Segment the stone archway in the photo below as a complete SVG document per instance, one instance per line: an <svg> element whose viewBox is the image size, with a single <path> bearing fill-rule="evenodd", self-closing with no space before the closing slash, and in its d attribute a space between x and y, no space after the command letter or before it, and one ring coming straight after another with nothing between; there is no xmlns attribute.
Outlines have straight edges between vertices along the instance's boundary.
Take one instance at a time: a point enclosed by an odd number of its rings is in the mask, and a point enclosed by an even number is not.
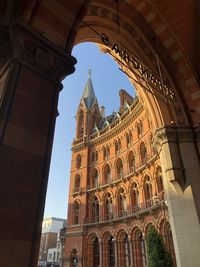
<svg viewBox="0 0 200 267"><path fill-rule="evenodd" d="M197 249L200 238L199 222L200 208L198 194L200 185L198 179L200 171L198 158L200 149L199 134L199 77L197 64L199 59L195 55L195 50L198 46L199 35L194 26L196 14L200 8L195 2L191 1L185 4L183 13L181 2L176 1L176 12L182 12L181 23L170 9L174 1L167 5L154 1L121 0L117 15L116 1L75 1L71 3L64 1L52 1L50 5L44 0L23 1L1 1L0 8L0 35L1 39L0 66L0 155L2 183L1 202L2 229L0 246L2 266L31 267L36 264L47 183L48 173L57 107L58 94L62 87L60 81L67 75L73 72L76 61L70 54L74 44L85 41L90 41L102 43L102 39L91 30L82 20L94 28L97 32L106 34L114 43L118 43L120 36L120 43L130 51L134 51L141 60L155 71L158 67L155 52L158 56L162 72L170 86L175 89L178 101L174 104L166 104L156 97L140 89L140 85L135 85L153 120L154 138L154 143L160 155L162 167L165 173L163 178L172 222L172 232L176 238L175 247L178 266L199 266L200 253ZM195 246L190 246L185 250L180 245L182 239L187 237L191 245L195 239ZM184 21L189 21L184 33L175 25L179 22L184 28ZM193 218L192 230L189 222L183 218ZM120 22L120 34L116 22L119 16ZM13 258L9 257L11 250L15 252ZM191 39L193 35L197 37L197 41ZM125 68L125 72L130 76L129 70Z"/></svg>

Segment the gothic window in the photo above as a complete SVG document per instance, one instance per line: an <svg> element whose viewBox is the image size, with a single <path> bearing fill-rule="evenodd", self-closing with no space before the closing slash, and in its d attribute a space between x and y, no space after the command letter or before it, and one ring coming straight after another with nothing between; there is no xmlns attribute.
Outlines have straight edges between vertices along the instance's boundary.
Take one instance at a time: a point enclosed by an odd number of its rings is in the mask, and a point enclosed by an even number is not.
<svg viewBox="0 0 200 267"><path fill-rule="evenodd" d="M92 204L92 212L93 222L98 222L99 220L99 204L98 199L99 198L95 197Z"/></svg>
<svg viewBox="0 0 200 267"><path fill-rule="evenodd" d="M134 155L132 151L130 151L128 155L129 172L131 173L134 172L136 167L135 164L135 159Z"/></svg>
<svg viewBox="0 0 200 267"><path fill-rule="evenodd" d="M97 237L96 237L94 241L93 242L93 267L95 267L99 266L100 262L100 256L99 245L99 241Z"/></svg>
<svg viewBox="0 0 200 267"><path fill-rule="evenodd" d="M119 140L117 141L115 141L115 154L119 154L121 149L121 141Z"/></svg>
<svg viewBox="0 0 200 267"><path fill-rule="evenodd" d="M147 150L145 145L143 141L140 145L140 152L141 160L142 164L145 164L147 160Z"/></svg>
<svg viewBox="0 0 200 267"><path fill-rule="evenodd" d="M123 188L120 188L118 192L118 213L119 217L125 216L126 210L127 209L126 204L126 196Z"/></svg>
<svg viewBox="0 0 200 267"><path fill-rule="evenodd" d="M74 184L74 192L79 192L80 190L80 176L78 173L75 177Z"/></svg>
<svg viewBox="0 0 200 267"><path fill-rule="evenodd" d="M128 236L129 235L125 234L124 238L123 242L124 240L124 256L125 262L124 266L127 267L129 267L131 265L130 258L130 250Z"/></svg>
<svg viewBox="0 0 200 267"><path fill-rule="evenodd" d="M130 132L126 133L126 141L127 147L129 147L132 141L132 134L133 133Z"/></svg>
<svg viewBox="0 0 200 267"><path fill-rule="evenodd" d="M107 220L108 218L108 220L113 218L113 205L112 198L110 194L110 193L106 196L105 207L105 216Z"/></svg>
<svg viewBox="0 0 200 267"><path fill-rule="evenodd" d="M117 178L121 179L122 177L123 179L123 164L121 159L120 157L117 161L116 168L117 174Z"/></svg>
<svg viewBox="0 0 200 267"><path fill-rule="evenodd" d="M140 246L141 257L142 267L146 267L146 261L147 263L146 255L145 246L145 242L142 236L142 233L139 238L139 242Z"/></svg>
<svg viewBox="0 0 200 267"><path fill-rule="evenodd" d="M97 187L98 185L98 173L97 169L95 169L93 170L92 179L92 185L93 187Z"/></svg>
<svg viewBox="0 0 200 267"><path fill-rule="evenodd" d="M150 207L152 203L152 187L150 179L150 177L146 176L144 182L144 190L145 200L146 208Z"/></svg>
<svg viewBox="0 0 200 267"><path fill-rule="evenodd" d="M103 159L106 160L108 159L107 147L104 147L103 150Z"/></svg>
<svg viewBox="0 0 200 267"><path fill-rule="evenodd" d="M104 182L106 183L110 182L111 178L111 173L109 164L106 164L104 167Z"/></svg>
<svg viewBox="0 0 200 267"><path fill-rule="evenodd" d="M77 253L76 249L73 249L70 256L70 267L74 267L78 266L78 260Z"/></svg>
<svg viewBox="0 0 200 267"><path fill-rule="evenodd" d="M135 184L134 182L131 189L131 202L132 212L138 212L139 210L139 192L137 186L136 182Z"/></svg>
<svg viewBox="0 0 200 267"><path fill-rule="evenodd" d="M107 146L103 148L103 158L104 160L108 160L110 154L110 150L109 146Z"/></svg>
<svg viewBox="0 0 200 267"><path fill-rule="evenodd" d="M137 132L138 136L139 139L143 133L143 124L141 120L137 122L136 125Z"/></svg>
<svg viewBox="0 0 200 267"><path fill-rule="evenodd" d="M98 160L98 152L97 151L93 151L91 155L91 158L92 164L96 164L96 163Z"/></svg>
<svg viewBox="0 0 200 267"><path fill-rule="evenodd" d="M82 110L80 110L79 115L79 122L78 120L79 125L78 126L80 130L79 132L79 136L77 137L82 137L84 133L84 114Z"/></svg>
<svg viewBox="0 0 200 267"><path fill-rule="evenodd" d="M81 163L82 159L80 153L78 156L77 154L76 161L76 167L78 170L81 166Z"/></svg>
<svg viewBox="0 0 200 267"><path fill-rule="evenodd" d="M108 258L109 256L108 261L109 265L107 266L111 267L114 267L115 265L115 250L114 239L111 235L108 240Z"/></svg>
<svg viewBox="0 0 200 267"><path fill-rule="evenodd" d="M74 222L75 225L79 224L79 218L80 206L78 202L76 201L75 200L73 207L73 216L74 214L73 218Z"/></svg>
<svg viewBox="0 0 200 267"><path fill-rule="evenodd" d="M128 148L130 144L130 138L129 133L126 133L126 142Z"/></svg>

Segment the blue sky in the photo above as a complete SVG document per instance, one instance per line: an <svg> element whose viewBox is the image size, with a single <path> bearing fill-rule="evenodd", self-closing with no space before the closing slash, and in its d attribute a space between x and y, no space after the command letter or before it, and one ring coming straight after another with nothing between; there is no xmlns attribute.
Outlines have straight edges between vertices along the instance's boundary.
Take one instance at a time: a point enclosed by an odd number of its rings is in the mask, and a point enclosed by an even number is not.
<svg viewBox="0 0 200 267"><path fill-rule="evenodd" d="M119 109L119 90L123 88L133 96L134 96L134 89L130 82L123 72L118 69L118 66L112 58L107 54L101 53L96 45L92 43L83 43L74 47L72 54L77 60L76 69L75 73L67 77L63 82L64 87L60 94L58 109L60 115L57 117L53 148L50 170L44 217L53 217L66 218L67 214L67 210L68 194L70 174L71 154L71 144L72 140L75 136L76 123L75 116L88 76L88 69L91 69L93 86L98 100L99 106L105 105L106 116Z"/></svg>

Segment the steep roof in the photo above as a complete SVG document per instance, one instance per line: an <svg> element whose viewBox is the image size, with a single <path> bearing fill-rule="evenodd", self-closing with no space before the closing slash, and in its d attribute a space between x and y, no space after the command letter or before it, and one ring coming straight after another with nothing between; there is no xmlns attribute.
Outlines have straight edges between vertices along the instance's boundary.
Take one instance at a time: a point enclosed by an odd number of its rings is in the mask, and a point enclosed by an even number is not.
<svg viewBox="0 0 200 267"><path fill-rule="evenodd" d="M94 90L91 78L91 70L89 70L89 76L87 81L86 84L82 98L84 101L87 108L90 109L92 105L96 98L94 91Z"/></svg>

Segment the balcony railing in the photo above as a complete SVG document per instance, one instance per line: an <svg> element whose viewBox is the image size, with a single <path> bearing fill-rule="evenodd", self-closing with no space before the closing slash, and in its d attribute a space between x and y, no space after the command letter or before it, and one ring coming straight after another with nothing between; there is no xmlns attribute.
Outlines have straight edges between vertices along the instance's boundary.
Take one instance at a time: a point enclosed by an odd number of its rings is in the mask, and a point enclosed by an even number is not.
<svg viewBox="0 0 200 267"><path fill-rule="evenodd" d="M85 218L84 222L85 224L96 223L96 222L101 223L112 220L116 220L126 217L124 218L129 217L143 213L147 212L150 209L154 209L159 207L163 203L165 199L164 194L164 192L160 192L159 194L144 202L145 203L140 203L129 208L125 210L119 210L117 214L115 216L113 213L107 214L104 215L102 219L98 217L98 221L97 222L97 217L87 218Z"/></svg>

